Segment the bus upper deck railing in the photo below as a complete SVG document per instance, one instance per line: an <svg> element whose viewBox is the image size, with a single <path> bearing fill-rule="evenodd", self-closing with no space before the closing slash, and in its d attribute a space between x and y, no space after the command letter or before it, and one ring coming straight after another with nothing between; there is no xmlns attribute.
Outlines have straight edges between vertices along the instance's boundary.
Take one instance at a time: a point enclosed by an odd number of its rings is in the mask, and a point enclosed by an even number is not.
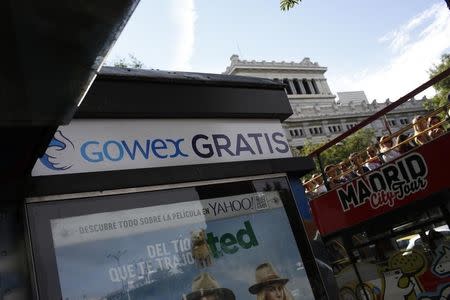
<svg viewBox="0 0 450 300"><path fill-rule="evenodd" d="M318 196L360 176L369 171L375 170L382 165L389 162L394 159L446 133L444 126L449 123L450 118L449 103L423 116L419 120L404 127L390 135L386 135L381 138L379 143L373 144L366 149L358 153L351 154L349 158L335 165L327 165L324 169L324 175L317 173L312 176L310 180L304 181L304 186L306 191L309 196ZM420 125L421 119L425 119L427 124L421 131ZM408 137L403 134L412 128L415 132ZM437 115L445 111L447 116L443 120ZM328 184L325 184L325 179Z"/></svg>
<svg viewBox="0 0 450 300"><path fill-rule="evenodd" d="M308 155L317 159L321 173L316 173L308 180L304 180L303 184L308 197L313 198L332 190L339 186L381 166L413 149L418 147L439 136L445 134L444 126L449 123L450 117L450 101L445 105L422 116L416 116L412 122L393 133L382 136L378 142L370 146L358 153L352 153L348 159L345 159L338 164L323 166L320 154L339 143L347 137L373 122L383 117L389 112L429 87L450 75L450 68L428 81L383 109L364 120L346 132L325 144ZM412 130L412 134L407 134Z"/></svg>

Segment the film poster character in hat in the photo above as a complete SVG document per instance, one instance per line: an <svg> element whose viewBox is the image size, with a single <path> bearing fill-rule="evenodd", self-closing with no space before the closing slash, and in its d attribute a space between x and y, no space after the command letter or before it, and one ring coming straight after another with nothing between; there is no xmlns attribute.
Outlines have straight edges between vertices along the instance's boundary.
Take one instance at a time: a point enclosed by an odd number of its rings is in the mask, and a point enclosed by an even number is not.
<svg viewBox="0 0 450 300"><path fill-rule="evenodd" d="M192 292L188 294L183 296L182 300L236 300L234 293L229 289L220 287L219 283L209 274L204 272L194 278L192 285Z"/></svg>
<svg viewBox="0 0 450 300"><path fill-rule="evenodd" d="M289 290L286 288L286 284L290 279L280 277L274 268L270 263L263 263L256 268L255 276L256 282L255 284L249 287L249 293L256 295L256 300L293 300L293 297Z"/></svg>

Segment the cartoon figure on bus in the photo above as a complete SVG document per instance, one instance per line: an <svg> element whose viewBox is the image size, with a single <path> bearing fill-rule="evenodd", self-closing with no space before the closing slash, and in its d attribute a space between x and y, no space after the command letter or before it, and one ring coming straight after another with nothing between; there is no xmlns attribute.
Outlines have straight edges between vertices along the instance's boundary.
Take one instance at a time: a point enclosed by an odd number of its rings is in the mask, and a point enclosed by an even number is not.
<svg viewBox="0 0 450 300"><path fill-rule="evenodd" d="M418 276L424 273L427 267L427 262L425 256L417 251L413 250L410 252L403 252L401 251L396 253L389 258L388 264L388 268L382 272L383 282L383 295L385 299L394 299L415 300L422 291L422 287L419 283Z"/></svg>
<svg viewBox="0 0 450 300"><path fill-rule="evenodd" d="M436 275L440 277L446 277L450 275L450 248L446 246L441 246L437 251L438 254L435 260L432 265L432 272Z"/></svg>
<svg viewBox="0 0 450 300"><path fill-rule="evenodd" d="M405 297L402 299L416 299L414 298L410 298L414 292L415 284L411 281L409 277L404 274L399 268L394 270L390 270L383 272L384 284L384 297L388 298L394 295L399 296Z"/></svg>
<svg viewBox="0 0 450 300"><path fill-rule="evenodd" d="M422 295L417 299L420 300L445 300L450 299L450 284L446 284L446 285L441 286L436 293L427 293Z"/></svg>

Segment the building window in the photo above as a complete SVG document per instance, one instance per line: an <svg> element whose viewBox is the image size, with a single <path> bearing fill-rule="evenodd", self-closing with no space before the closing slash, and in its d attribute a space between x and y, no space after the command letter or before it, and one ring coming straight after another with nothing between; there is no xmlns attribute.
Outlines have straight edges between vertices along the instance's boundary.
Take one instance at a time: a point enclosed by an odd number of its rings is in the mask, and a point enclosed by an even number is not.
<svg viewBox="0 0 450 300"><path fill-rule="evenodd" d="M321 127L311 127L313 128L309 128L309 133L310 131L311 135L316 135L323 134L323 128Z"/></svg>
<svg viewBox="0 0 450 300"><path fill-rule="evenodd" d="M305 134L303 130L304 129L298 129L299 133L300 136L304 136Z"/></svg>
<svg viewBox="0 0 450 300"><path fill-rule="evenodd" d="M292 137L298 137L303 135L303 131L300 129L301 130L297 129L294 129L290 130L290 133Z"/></svg>
<svg viewBox="0 0 450 300"><path fill-rule="evenodd" d="M292 95L293 93L293 92L288 79L283 79L283 83L286 85L285 88L286 91L288 95Z"/></svg>
<svg viewBox="0 0 450 300"><path fill-rule="evenodd" d="M349 124L346 124L347 131L348 130L349 130L355 126L356 124L357 123L353 123Z"/></svg>
<svg viewBox="0 0 450 300"><path fill-rule="evenodd" d="M333 126L328 126L328 128L331 133L335 133L343 131L342 130L342 126L340 125L331 125Z"/></svg>
<svg viewBox="0 0 450 300"><path fill-rule="evenodd" d="M312 94L311 90L310 89L306 79L303 79L302 82L307 94Z"/></svg>
<svg viewBox="0 0 450 300"><path fill-rule="evenodd" d="M299 83L298 79L294 79L293 82L294 86L297 91L298 94L303 94L302 90L300 86L301 83Z"/></svg>
<svg viewBox="0 0 450 300"><path fill-rule="evenodd" d="M294 137L298 137L305 136L305 133L303 129L299 128L295 129L290 129L289 131L291 136Z"/></svg>
<svg viewBox="0 0 450 300"><path fill-rule="evenodd" d="M320 92L317 85L315 80L313 78L311 81L315 94L320 94Z"/></svg>
<svg viewBox="0 0 450 300"><path fill-rule="evenodd" d="M409 122L407 118L402 118L401 117L400 122L402 125L407 125Z"/></svg>
<svg viewBox="0 0 450 300"><path fill-rule="evenodd" d="M397 126L397 124L396 120L389 120L389 125L393 126Z"/></svg>

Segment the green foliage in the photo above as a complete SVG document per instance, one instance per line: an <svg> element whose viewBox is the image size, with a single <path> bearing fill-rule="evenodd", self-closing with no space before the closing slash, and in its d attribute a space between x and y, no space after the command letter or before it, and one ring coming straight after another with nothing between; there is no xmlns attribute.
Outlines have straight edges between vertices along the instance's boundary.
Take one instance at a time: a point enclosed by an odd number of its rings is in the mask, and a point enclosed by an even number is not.
<svg viewBox="0 0 450 300"><path fill-rule="evenodd" d="M133 55L131 54L128 55L129 60L125 58L121 58L113 62L113 66L123 68L127 68L142 69L144 66L143 62L142 62Z"/></svg>
<svg viewBox="0 0 450 300"><path fill-rule="evenodd" d="M433 86L436 91L436 95L431 99L424 104L425 108L429 110L433 110L446 104L448 95L450 92L450 76L437 83ZM434 65L433 67L428 70L430 78L434 77L438 74L444 71L450 67L450 54L443 54L441 57L441 61L438 65Z"/></svg>
<svg viewBox="0 0 450 300"><path fill-rule="evenodd" d="M329 164L336 164L349 157L350 154L354 152L360 152L366 149L370 145L376 143L375 131L372 129L362 129L351 135L342 141L328 149L321 154L321 159L324 167ZM308 140L305 145L300 151L300 156L306 156L324 144L314 144ZM315 165L319 170L317 160Z"/></svg>
<svg viewBox="0 0 450 300"><path fill-rule="evenodd" d="M282 11L286 11L292 8L298 4L301 0L280 0L280 8Z"/></svg>

